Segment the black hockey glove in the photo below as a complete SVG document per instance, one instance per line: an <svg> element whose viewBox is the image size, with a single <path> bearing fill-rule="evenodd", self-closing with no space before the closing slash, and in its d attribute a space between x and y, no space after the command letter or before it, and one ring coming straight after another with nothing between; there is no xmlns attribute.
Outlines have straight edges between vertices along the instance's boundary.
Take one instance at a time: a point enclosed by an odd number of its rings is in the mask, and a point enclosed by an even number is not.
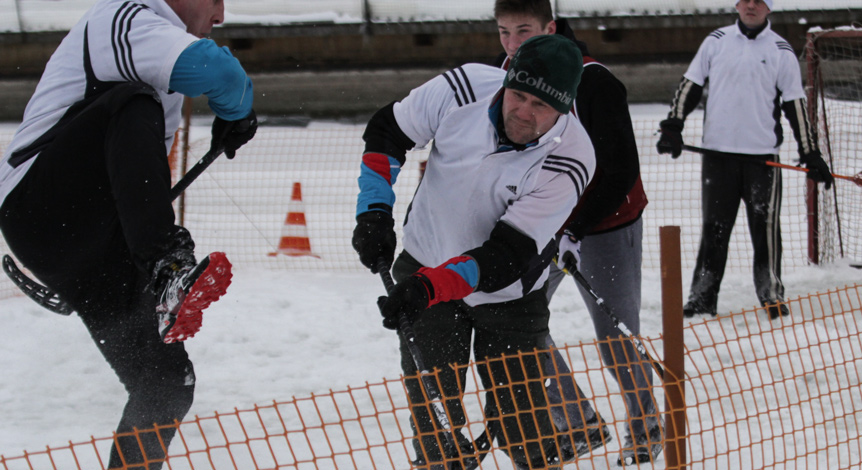
<svg viewBox="0 0 862 470"><path fill-rule="evenodd" d="M820 152L816 150L800 156L800 163L805 165L808 170L807 175L808 178L816 182L824 182L826 191L830 189L834 181L834 179L827 164L823 159Z"/></svg>
<svg viewBox="0 0 862 470"><path fill-rule="evenodd" d="M388 212L375 210L362 213L356 217L357 223L353 233L352 245L359 255L361 263L370 269L372 273L377 274L377 263L381 258L385 261L387 267L391 266L394 260L394 255L396 247L396 236L394 230L394 220Z"/></svg>
<svg viewBox="0 0 862 470"><path fill-rule="evenodd" d="M399 326L399 320L402 313L406 315L411 324L415 321L424 310L428 308L430 295L433 295L433 287L431 282L424 274L416 273L394 287L389 296L382 296L377 300L383 319L383 326L388 329L396 330Z"/></svg>
<svg viewBox="0 0 862 470"><path fill-rule="evenodd" d="M236 151L254 137L258 126L258 122L255 111L253 109L249 115L242 119L234 121L227 121L217 116L213 122L211 134L212 134L211 148L224 147L224 152L228 159L234 158Z"/></svg>
<svg viewBox="0 0 862 470"><path fill-rule="evenodd" d="M661 135L657 145L658 154L665 154L670 153L674 159L679 157L682 153L683 141L682 137L683 121L676 118L671 118L661 121L660 126Z"/></svg>

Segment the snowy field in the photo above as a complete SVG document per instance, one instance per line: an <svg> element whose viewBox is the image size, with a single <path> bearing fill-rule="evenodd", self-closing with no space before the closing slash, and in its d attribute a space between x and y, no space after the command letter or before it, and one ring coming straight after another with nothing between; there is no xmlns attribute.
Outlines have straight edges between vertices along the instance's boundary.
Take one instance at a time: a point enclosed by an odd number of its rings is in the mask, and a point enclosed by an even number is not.
<svg viewBox="0 0 862 470"><path fill-rule="evenodd" d="M384 292L379 277L367 273L333 270L299 271L239 266L226 296L206 311L202 331L186 344L197 373L197 394L189 416L210 416L215 412L286 400L400 377L396 336L381 326L375 299ZM0 329L0 417L0 453L8 457L73 442L109 436L119 419L126 394L92 343L83 325L74 317L62 317L42 309L24 297L0 300L4 328ZM551 330L558 345L573 345L594 340L588 314L573 281L567 280L559 289L551 305ZM830 265L793 268L783 276L789 300L794 297L859 283L862 273L843 261ZM661 334L661 280L658 268L644 270L641 335L653 339ZM750 270L730 271L723 281L721 311L738 311L755 306ZM632 109L635 116L655 111L656 106ZM691 271L683 269L683 289L687 294ZM611 453L619 448L619 441L614 441L603 451ZM828 376L821 375L819 385L829 390ZM609 406L620 409L619 396ZM769 347L761 353L768 355L777 353ZM193 236L202 235L203 230L192 229ZM859 461L858 449L849 458ZM736 226L736 232L747 232L744 226ZM352 206L355 200L344 200L343 205ZM349 177L354 183L359 171Z"/></svg>

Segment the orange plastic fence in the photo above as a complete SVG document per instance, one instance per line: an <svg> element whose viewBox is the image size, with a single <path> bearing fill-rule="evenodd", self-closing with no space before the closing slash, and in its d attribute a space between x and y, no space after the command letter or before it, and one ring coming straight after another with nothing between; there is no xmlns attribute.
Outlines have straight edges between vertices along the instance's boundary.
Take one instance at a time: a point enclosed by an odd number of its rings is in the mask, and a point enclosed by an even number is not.
<svg viewBox="0 0 862 470"><path fill-rule="evenodd" d="M789 300L790 316L772 322L757 308L702 321L692 321L685 326L687 462L688 468L858 468L862 452L862 363L862 284ZM164 469L283 469L409 469L414 457L409 409L403 378L286 400L189 419L174 425L178 431L172 443ZM618 387L599 361L598 341L559 348L570 365L575 380L610 428L610 437L602 447L577 459L577 468L614 468L629 420ZM0 469L104 469L113 438L96 438L10 457L0 456ZM489 424L483 412L485 393L477 388L479 362L461 366L466 373L465 393L457 397L464 406L466 421L459 431L471 441L477 438ZM499 445L481 462L480 469L509 469L513 466ZM661 358L662 337L643 340L652 357ZM652 391L658 403L664 403L660 379L654 379ZM655 461L639 468L667 468L663 454ZM520 362L535 358L536 352L510 356ZM550 409L547 405L531 411L534 418ZM514 390L528 383L530 379L510 384Z"/></svg>

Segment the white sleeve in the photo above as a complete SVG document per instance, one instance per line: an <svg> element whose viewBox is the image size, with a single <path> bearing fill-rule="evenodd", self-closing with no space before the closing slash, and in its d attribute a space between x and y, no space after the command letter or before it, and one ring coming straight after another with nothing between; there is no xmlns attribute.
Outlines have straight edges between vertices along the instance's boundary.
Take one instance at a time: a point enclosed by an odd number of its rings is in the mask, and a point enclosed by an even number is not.
<svg viewBox="0 0 862 470"><path fill-rule="evenodd" d="M198 39L142 5L128 2L119 10L108 9L93 16L87 25L87 38L90 58L96 78L102 81L139 81L144 82L163 92L168 92L171 72L176 61L183 50Z"/></svg>
<svg viewBox="0 0 862 470"><path fill-rule="evenodd" d="M534 189L516 200L508 207L501 220L534 239L540 251L548 241L552 239L567 220L595 173L595 157L594 150L587 134L583 132L579 143L569 155L574 155L566 158L551 155L546 159L538 176Z"/></svg>
<svg viewBox="0 0 862 470"><path fill-rule="evenodd" d="M806 98L805 92L803 88L799 62L795 55L789 51L779 49L779 70L777 87L781 92L781 97L782 101L787 102L799 99Z"/></svg>
<svg viewBox="0 0 862 470"><path fill-rule="evenodd" d="M455 94L442 74L412 90L407 97L394 104L393 110L396 121L403 132L415 143L417 148L425 147L434 137L442 119L450 108L456 103Z"/></svg>
<svg viewBox="0 0 862 470"><path fill-rule="evenodd" d="M713 54L713 46L716 40L709 35L702 43L684 75L685 78L702 87L704 86L709 75L710 69L710 61Z"/></svg>

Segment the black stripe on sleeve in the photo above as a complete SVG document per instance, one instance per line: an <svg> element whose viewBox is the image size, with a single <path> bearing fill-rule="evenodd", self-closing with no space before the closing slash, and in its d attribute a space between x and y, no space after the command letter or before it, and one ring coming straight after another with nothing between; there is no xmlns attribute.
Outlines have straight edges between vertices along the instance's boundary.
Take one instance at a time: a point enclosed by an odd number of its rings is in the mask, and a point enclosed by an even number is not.
<svg viewBox="0 0 862 470"><path fill-rule="evenodd" d="M459 106L463 106L472 103L476 101L475 95L473 91L467 75L461 67L447 71L443 75L449 84L455 94L456 100Z"/></svg>
<svg viewBox="0 0 862 470"><path fill-rule="evenodd" d="M127 46L128 54L129 72L135 81L142 81L136 70L133 58L132 57L132 50L131 43L129 39L129 33L131 29L131 25L132 21L137 14L145 8L144 6L138 5L129 16L127 20L127 26L123 36L123 40Z"/></svg>
<svg viewBox="0 0 862 470"><path fill-rule="evenodd" d="M118 71L123 78L127 80L131 80L126 74L121 59L122 53L121 49L122 45L118 44L117 37L118 31L117 33L118 26L121 22L120 18L124 13L130 2L126 2L118 9L113 19L111 29L111 43L114 54L115 63Z"/></svg>
<svg viewBox="0 0 862 470"><path fill-rule="evenodd" d="M443 74L443 76L449 84L455 95L456 101L459 107L464 105L464 103L462 102L458 92L458 89L450 78L447 74L448 72Z"/></svg>
<svg viewBox="0 0 862 470"><path fill-rule="evenodd" d="M795 52L790 44L785 41L776 41L776 44L779 50L786 50L794 54L795 56Z"/></svg>
<svg viewBox="0 0 862 470"><path fill-rule="evenodd" d="M567 175L574 185L579 198L581 196L588 180L588 171L584 164L575 158L563 157L553 155L549 155L545 160L542 167L543 170L551 171L557 173L563 173Z"/></svg>
<svg viewBox="0 0 862 470"><path fill-rule="evenodd" d="M470 101L475 103L476 98L466 73L460 65L456 70L460 72L460 74L463 78L468 92L469 92Z"/></svg>
<svg viewBox="0 0 862 470"><path fill-rule="evenodd" d="M118 10L112 21L111 40L116 66L118 71L123 78L130 81L141 81L134 66L132 55L132 49L129 37L129 32L131 28L131 23L135 16L142 10L148 7L131 2L125 2Z"/></svg>

